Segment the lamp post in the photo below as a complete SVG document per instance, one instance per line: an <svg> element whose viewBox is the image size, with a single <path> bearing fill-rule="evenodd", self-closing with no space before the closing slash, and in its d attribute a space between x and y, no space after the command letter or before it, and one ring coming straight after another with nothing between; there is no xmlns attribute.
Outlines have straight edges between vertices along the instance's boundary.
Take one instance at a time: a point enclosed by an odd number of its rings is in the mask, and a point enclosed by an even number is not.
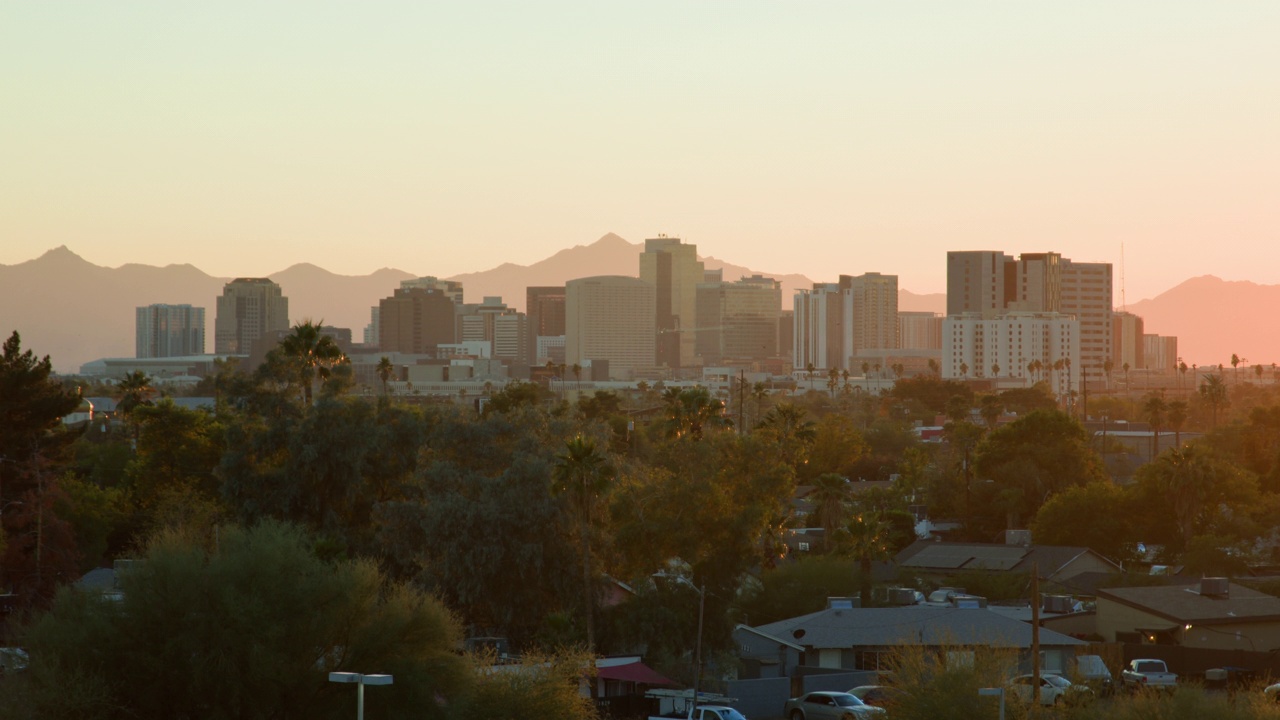
<svg viewBox="0 0 1280 720"><path fill-rule="evenodd" d="M329 681L339 683L356 683L358 687L357 692L357 720L364 720L364 685L389 685L393 683L393 676L385 674L371 674L367 675L348 672L329 672Z"/></svg>
<svg viewBox="0 0 1280 720"><path fill-rule="evenodd" d="M689 717L696 717L700 688L701 664L701 650L705 601L705 585L700 587L695 585L687 578L682 575L669 575L665 573L658 573L653 577L672 578L686 585L695 591L699 595L698 624L695 649L695 659L693 697L693 702Z"/></svg>

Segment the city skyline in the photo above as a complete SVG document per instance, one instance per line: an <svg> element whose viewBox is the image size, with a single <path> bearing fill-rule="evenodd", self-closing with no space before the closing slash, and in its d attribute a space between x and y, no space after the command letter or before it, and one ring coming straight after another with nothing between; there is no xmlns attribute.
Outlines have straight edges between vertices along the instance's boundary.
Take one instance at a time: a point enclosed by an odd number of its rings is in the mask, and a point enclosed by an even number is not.
<svg viewBox="0 0 1280 720"><path fill-rule="evenodd" d="M498 259L525 264L611 231L635 240L664 233L698 245L701 253L772 273L802 273L821 282L830 267L893 273L914 293L944 292L945 268L930 259L951 250L1025 249L1115 265L1117 306L1152 297L1187 278L1203 275L1280 285L1275 198L1280 192L1280 93L1276 93L1280 7L1263 2L1222 4L1133 2L1078 4L1065 9L1002 6L997 13L936 3L904 7L644 4L604 7L575 3L466 7L381 4L356 8L231 4L199 9L122 3L109 6L16 5L0 10L0 82L17 111L1 115L0 264L22 263L62 244L100 265L191 263L215 275L263 277L303 260L351 276L390 266L444 277L492 268Z"/></svg>

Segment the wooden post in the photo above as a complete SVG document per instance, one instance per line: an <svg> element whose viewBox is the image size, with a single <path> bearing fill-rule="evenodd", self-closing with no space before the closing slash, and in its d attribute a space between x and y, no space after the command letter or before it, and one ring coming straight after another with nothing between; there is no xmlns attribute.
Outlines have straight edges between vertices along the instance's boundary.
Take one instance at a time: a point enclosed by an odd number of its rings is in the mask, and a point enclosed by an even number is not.
<svg viewBox="0 0 1280 720"><path fill-rule="evenodd" d="M1039 710L1041 690L1041 667L1039 655L1040 649L1039 635L1040 601L1038 582L1038 563L1033 562L1031 569L1032 573L1031 582L1031 600L1032 618L1031 629L1032 633L1031 642L1032 668L1033 685L1034 689L1032 701L1029 706L1028 718L1034 718Z"/></svg>

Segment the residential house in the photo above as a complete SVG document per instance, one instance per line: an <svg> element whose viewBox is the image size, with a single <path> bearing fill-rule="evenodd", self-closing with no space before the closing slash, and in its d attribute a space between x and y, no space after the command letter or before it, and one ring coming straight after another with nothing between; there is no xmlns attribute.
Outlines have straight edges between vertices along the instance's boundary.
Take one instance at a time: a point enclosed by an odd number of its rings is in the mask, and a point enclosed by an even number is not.
<svg viewBox="0 0 1280 720"><path fill-rule="evenodd" d="M1224 578L1205 578L1196 583L1188 584L1098 589L1097 594L1097 630L1104 640L1139 643L1179 645L1190 648L1268 652L1280 647L1280 598L1233 583Z"/></svg>
<svg viewBox="0 0 1280 720"><path fill-rule="evenodd" d="M1087 572L1115 573L1122 571L1119 566L1089 548L1077 547L1011 544L961 543L920 540L898 553L894 562L901 568L915 573L922 579L939 582L946 578L952 578L966 571L987 571L1029 574L1034 566L1042 583L1065 583L1077 575Z"/></svg>

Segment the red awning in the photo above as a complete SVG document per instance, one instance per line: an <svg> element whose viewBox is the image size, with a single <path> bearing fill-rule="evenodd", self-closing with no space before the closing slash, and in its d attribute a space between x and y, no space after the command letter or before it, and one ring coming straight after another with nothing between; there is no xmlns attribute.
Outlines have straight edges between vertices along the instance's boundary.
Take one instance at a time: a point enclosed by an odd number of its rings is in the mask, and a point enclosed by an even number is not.
<svg viewBox="0 0 1280 720"><path fill-rule="evenodd" d="M662 676L641 662L634 662L625 664L600 667L596 670L599 679L631 682L652 685L675 685L676 683Z"/></svg>

